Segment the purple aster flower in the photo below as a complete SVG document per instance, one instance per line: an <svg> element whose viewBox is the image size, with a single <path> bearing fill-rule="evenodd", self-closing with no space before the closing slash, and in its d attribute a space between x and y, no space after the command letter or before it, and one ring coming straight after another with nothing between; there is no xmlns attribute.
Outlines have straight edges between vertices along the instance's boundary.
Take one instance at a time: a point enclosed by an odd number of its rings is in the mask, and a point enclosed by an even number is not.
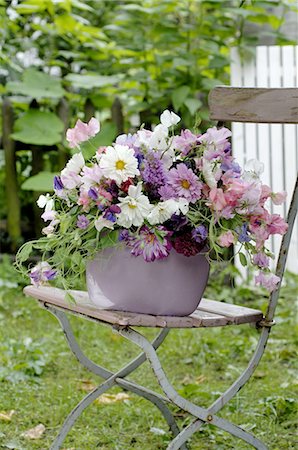
<svg viewBox="0 0 298 450"><path fill-rule="evenodd" d="M56 277L57 273L57 271L51 268L51 267L48 263L43 261L39 263L31 270L30 275L31 282L33 285L38 286L46 283L50 280L52 280Z"/></svg>
<svg viewBox="0 0 298 450"><path fill-rule="evenodd" d="M106 209L103 215L104 218L114 223L116 222L116 214L119 214L121 211L120 207L116 205L113 205Z"/></svg>
<svg viewBox="0 0 298 450"><path fill-rule="evenodd" d="M97 200L98 196L98 193L96 189L92 187L91 187L88 192L88 195L91 199L96 200Z"/></svg>
<svg viewBox="0 0 298 450"><path fill-rule="evenodd" d="M132 248L131 253L135 256L142 255L146 262L153 262L151 261L162 259L167 257L172 247L169 237L171 233L161 226L157 227L154 231L150 230L147 226L143 226L140 230L138 235L128 246Z"/></svg>
<svg viewBox="0 0 298 450"><path fill-rule="evenodd" d="M54 176L54 189L57 190L61 190L65 187L64 186L63 184L60 176Z"/></svg>
<svg viewBox="0 0 298 450"><path fill-rule="evenodd" d="M149 152L144 160L144 168L142 172L142 177L147 186L148 189L152 195L158 196L158 189L165 184L167 177L164 165L161 159L159 154L155 152Z"/></svg>
<svg viewBox="0 0 298 450"><path fill-rule="evenodd" d="M208 235L208 231L206 227L203 225L199 225L193 230L192 231L192 238L198 243L202 243L205 241L206 241Z"/></svg>
<svg viewBox="0 0 298 450"><path fill-rule="evenodd" d="M86 216L82 215L78 215L78 217L77 224L76 224L78 228L85 229L87 228L90 222L88 218Z"/></svg>
<svg viewBox="0 0 298 450"><path fill-rule="evenodd" d="M248 225L249 224L245 223L240 227L242 228L238 228L234 231L236 231L238 235L238 241L242 243L249 242L251 239L249 235L248 234Z"/></svg>
<svg viewBox="0 0 298 450"><path fill-rule="evenodd" d="M169 185L163 185L165 186L161 186L158 190L158 194L159 194L161 199L164 200L172 199L177 197L175 192L173 188Z"/></svg>
<svg viewBox="0 0 298 450"><path fill-rule="evenodd" d="M201 194L202 184L192 170L188 168L184 163L179 163L176 168L172 168L169 172L168 177L168 182L175 192L177 198L181 197L191 202L194 202L200 198Z"/></svg>

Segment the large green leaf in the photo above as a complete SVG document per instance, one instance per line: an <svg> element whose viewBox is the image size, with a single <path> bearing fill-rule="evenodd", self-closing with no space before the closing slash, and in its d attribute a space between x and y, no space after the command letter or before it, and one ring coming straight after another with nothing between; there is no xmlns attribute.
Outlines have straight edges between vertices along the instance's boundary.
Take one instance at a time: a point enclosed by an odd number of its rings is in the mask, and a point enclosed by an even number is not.
<svg viewBox="0 0 298 450"><path fill-rule="evenodd" d="M29 144L40 145L53 145L62 141L62 132L64 129L64 124L54 113L50 112L35 110L36 109L25 112L20 118L16 120L14 127L14 133L11 135L13 139Z"/></svg>
<svg viewBox="0 0 298 450"><path fill-rule="evenodd" d="M96 87L101 87L116 84L122 77L119 75L107 76L103 76L92 73L86 74L75 74L71 73L65 77L65 80L69 81L73 86L77 88L92 89Z"/></svg>
<svg viewBox="0 0 298 450"><path fill-rule="evenodd" d="M202 105L202 102L199 100L194 98L190 98L186 100L185 101L184 103L190 112L193 116Z"/></svg>
<svg viewBox="0 0 298 450"><path fill-rule="evenodd" d="M27 179L21 186L23 190L28 190L44 192L48 192L53 191L53 182L54 176L58 174L56 173L47 172L43 171Z"/></svg>
<svg viewBox="0 0 298 450"><path fill-rule="evenodd" d="M191 90L189 86L180 86L179 88L175 89L172 93L172 100L175 112L176 111L178 111L184 102L188 95L190 91Z"/></svg>
<svg viewBox="0 0 298 450"><path fill-rule="evenodd" d="M46 98L61 98L65 92L61 85L61 80L57 78L36 70L33 68L29 68L24 71L23 76L21 82L11 82L7 83L7 89L14 94L20 94L35 98L35 99Z"/></svg>

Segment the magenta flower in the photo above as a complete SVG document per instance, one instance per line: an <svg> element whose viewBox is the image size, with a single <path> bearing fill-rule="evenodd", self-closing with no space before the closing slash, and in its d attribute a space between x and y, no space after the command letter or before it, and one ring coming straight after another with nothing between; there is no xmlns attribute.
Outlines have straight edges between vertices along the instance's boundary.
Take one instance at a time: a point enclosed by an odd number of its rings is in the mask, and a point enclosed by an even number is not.
<svg viewBox="0 0 298 450"><path fill-rule="evenodd" d="M77 146L81 143L96 135L100 130L100 125L98 120L92 117L88 123L88 124L83 122L80 120L77 121L75 127L67 130L66 134L66 138L69 143L69 147L73 148Z"/></svg>
<svg viewBox="0 0 298 450"><path fill-rule="evenodd" d="M129 242L129 246L132 248L131 253L135 256L142 255L146 262L153 262L151 261L162 259L167 257L172 247L169 237L171 233L167 231L164 227L160 226L155 229L155 231L150 230L147 226L144 226L140 229L138 238L136 238L131 242Z"/></svg>
<svg viewBox="0 0 298 450"><path fill-rule="evenodd" d="M268 273L259 272L259 273L255 278L255 283L260 285L267 289L270 293L277 289L280 278L274 274Z"/></svg>
<svg viewBox="0 0 298 450"><path fill-rule="evenodd" d="M199 180L192 170L188 168L185 164L181 163L174 168L169 171L168 178L168 183L173 189L175 193L175 197L177 198L181 197L185 199L190 202L196 202L201 196L201 191L203 184Z"/></svg>

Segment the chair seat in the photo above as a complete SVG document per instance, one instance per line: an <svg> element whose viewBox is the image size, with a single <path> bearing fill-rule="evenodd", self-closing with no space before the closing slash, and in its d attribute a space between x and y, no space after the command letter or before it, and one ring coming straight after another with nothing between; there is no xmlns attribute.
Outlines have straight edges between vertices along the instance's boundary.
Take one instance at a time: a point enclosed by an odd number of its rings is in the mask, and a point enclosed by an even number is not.
<svg viewBox="0 0 298 450"><path fill-rule="evenodd" d="M35 287L37 286L28 286L24 288L24 293L29 296L36 298L45 305L52 305L77 315L82 315L86 318L111 324L125 326L151 327L168 328L189 328L214 327L232 325L238 325L248 323L256 323L263 319L263 315L261 311L245 307L215 301L203 298L195 312L188 316L179 317L177 316L156 316L152 315L110 310L104 310L96 308L91 302L86 291L69 291L76 301L76 303L71 303L65 300L65 291L61 289L47 286Z"/></svg>

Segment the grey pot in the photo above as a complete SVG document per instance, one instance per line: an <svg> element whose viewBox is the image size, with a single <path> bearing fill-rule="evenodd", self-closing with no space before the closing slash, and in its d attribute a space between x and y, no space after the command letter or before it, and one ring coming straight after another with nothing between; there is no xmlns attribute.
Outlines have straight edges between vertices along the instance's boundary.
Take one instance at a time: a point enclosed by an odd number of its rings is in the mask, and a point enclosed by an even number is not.
<svg viewBox="0 0 298 450"><path fill-rule="evenodd" d="M167 258L150 262L145 262L142 256L134 257L127 248L106 249L97 254L95 258L87 264L86 274L87 286L90 299L98 308L148 314L184 316L191 314L197 307L202 297L209 276L209 265L204 255L200 254L195 256L187 257L172 250Z"/></svg>

